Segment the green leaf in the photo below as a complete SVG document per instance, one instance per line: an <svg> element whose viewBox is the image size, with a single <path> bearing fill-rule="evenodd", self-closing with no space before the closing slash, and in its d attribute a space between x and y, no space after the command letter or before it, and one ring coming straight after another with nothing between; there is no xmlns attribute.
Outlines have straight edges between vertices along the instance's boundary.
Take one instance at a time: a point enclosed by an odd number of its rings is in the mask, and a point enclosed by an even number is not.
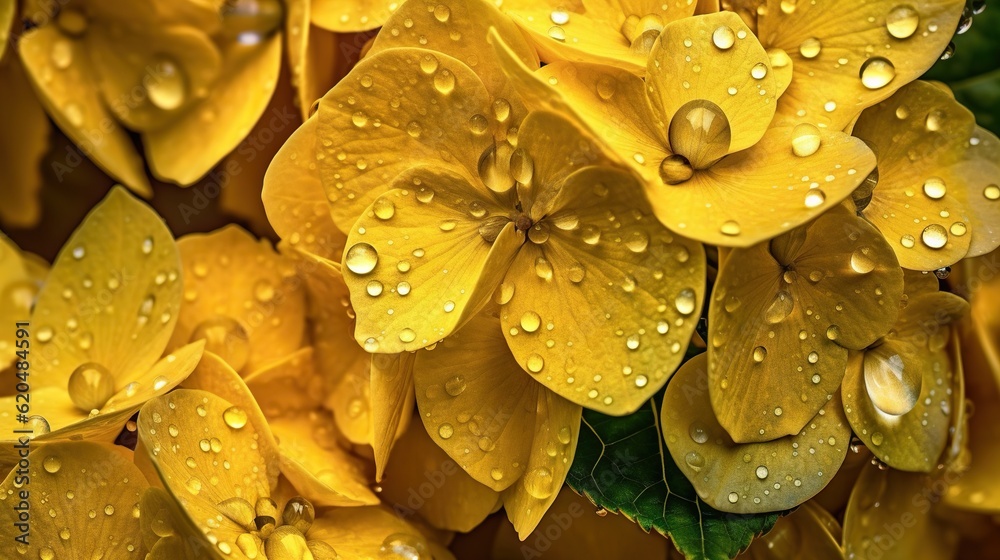
<svg viewBox="0 0 1000 560"><path fill-rule="evenodd" d="M597 505L608 510L621 513L638 524L646 531L653 529L671 538L675 546L690 560L710 560L731 559L748 546L753 538L771 529L780 514L744 515L731 514L714 510L698 498L693 487L673 461L665 446L660 427L660 411L663 395L663 390L635 413L622 417L612 417L584 409L576 456L567 478L568 486L585 495Z"/></svg>
<svg viewBox="0 0 1000 560"><path fill-rule="evenodd" d="M970 109L976 115L977 123L995 133L1000 133L1000 59L996 58L1000 50L1000 6L990 5L986 11L974 17L972 28L966 33L955 37L955 53L951 59L939 61L925 74L924 79L943 81L953 89L957 100Z"/></svg>

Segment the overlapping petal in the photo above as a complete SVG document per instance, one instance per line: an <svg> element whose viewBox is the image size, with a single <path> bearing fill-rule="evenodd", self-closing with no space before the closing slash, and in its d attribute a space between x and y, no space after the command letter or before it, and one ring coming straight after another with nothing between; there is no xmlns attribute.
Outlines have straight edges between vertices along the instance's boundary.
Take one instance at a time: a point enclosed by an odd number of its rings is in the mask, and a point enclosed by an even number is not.
<svg viewBox="0 0 1000 560"><path fill-rule="evenodd" d="M903 277L890 248L875 229L843 208L834 209L807 225L754 248L733 250L721 267L709 311L709 394L718 419L736 442L766 441L799 432L826 404L839 387L847 364L848 350L863 349L888 332L895 320L903 288Z"/></svg>
<svg viewBox="0 0 1000 560"><path fill-rule="evenodd" d="M668 386L663 400L661 421L670 454L694 486L700 498L716 509L736 513L756 513L785 510L797 506L815 495L831 481L847 455L851 432L838 395L833 395L799 432L769 440L752 443L736 443L714 414L709 402L708 357L702 354L691 359L680 368Z"/></svg>

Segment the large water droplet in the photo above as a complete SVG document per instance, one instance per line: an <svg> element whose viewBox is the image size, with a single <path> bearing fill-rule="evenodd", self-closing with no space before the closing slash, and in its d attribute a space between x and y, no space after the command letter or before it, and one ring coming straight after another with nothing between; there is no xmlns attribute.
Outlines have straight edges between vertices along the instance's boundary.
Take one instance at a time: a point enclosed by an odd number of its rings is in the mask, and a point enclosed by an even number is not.
<svg viewBox="0 0 1000 560"><path fill-rule="evenodd" d="M689 181L695 172L687 158L679 154L673 154L663 159L660 164L659 169L659 175L664 183L670 185L677 185Z"/></svg>
<svg viewBox="0 0 1000 560"><path fill-rule="evenodd" d="M917 30L919 23L919 16L916 10L910 5L902 4L891 9L886 18L886 28L890 35L898 39L905 39L911 37Z"/></svg>
<svg viewBox="0 0 1000 560"><path fill-rule="evenodd" d="M668 133L671 151L685 157L694 169L705 169L727 154L731 145L732 133L729 121L723 110L713 102L706 100L693 100L683 105L671 119Z"/></svg>
<svg viewBox="0 0 1000 560"><path fill-rule="evenodd" d="M925 227L921 234L921 240L926 246L932 249L939 249L943 247L947 244L948 236L947 230L942 226L938 224L932 224L926 227Z"/></svg>
<svg viewBox="0 0 1000 560"><path fill-rule="evenodd" d="M187 94L187 79L181 67L172 59L168 57L162 56L155 59L152 65L155 70L154 79L149 81L147 88L148 96L151 103L161 109L168 111L176 109L186 102Z"/></svg>
<svg viewBox="0 0 1000 560"><path fill-rule="evenodd" d="M773 324L779 323L790 315L794 307L794 302L792 296L786 291L782 290L777 293L765 313L765 318L768 323Z"/></svg>
<svg viewBox="0 0 1000 560"><path fill-rule="evenodd" d="M724 25L715 29L712 35L713 44L718 48L722 50L728 50L735 44L736 36L732 28Z"/></svg>
<svg viewBox="0 0 1000 560"><path fill-rule="evenodd" d="M675 307L680 314L685 315L689 315L694 312L696 304L696 294L694 290L690 288L683 288L675 297Z"/></svg>
<svg viewBox="0 0 1000 560"><path fill-rule="evenodd" d="M860 274L866 274L874 270L877 263L875 258L873 249L867 246L856 249L852 254L850 263L853 270Z"/></svg>
<svg viewBox="0 0 1000 560"><path fill-rule="evenodd" d="M794 128L792 134L792 150L795 155L801 157L807 157L816 153L821 145L821 137L819 129L815 126L809 123L801 123Z"/></svg>
<svg viewBox="0 0 1000 560"><path fill-rule="evenodd" d="M345 263L348 269L355 274L364 275L370 273L375 267L378 261L378 254L376 250L371 244L361 242L355 244L349 248L345 256Z"/></svg>
<svg viewBox="0 0 1000 560"><path fill-rule="evenodd" d="M75 406L82 411L87 412L102 408L114 393L115 385L113 376L105 366L94 362L87 362L74 369L68 381L68 393Z"/></svg>
<svg viewBox="0 0 1000 560"><path fill-rule="evenodd" d="M903 357L885 345L865 352L863 361L865 383L868 395L874 405L884 413L892 415L901 415L913 409L918 400L922 384L922 376L917 368L907 366Z"/></svg>
<svg viewBox="0 0 1000 560"><path fill-rule="evenodd" d="M245 410L238 406L233 406L226 409L223 413L223 419L227 426L234 429L241 429L248 423L248 416Z"/></svg>
<svg viewBox="0 0 1000 560"><path fill-rule="evenodd" d="M808 38L802 42L799 49L800 53L804 58L811 59L816 57L820 54L822 47L821 42L816 38Z"/></svg>
<svg viewBox="0 0 1000 560"><path fill-rule="evenodd" d="M865 61L862 65L860 71L860 78L864 86L869 89L879 89L890 83L895 77L896 73L894 65L887 59L883 57L874 57Z"/></svg>
<svg viewBox="0 0 1000 560"><path fill-rule="evenodd" d="M940 199L944 197L947 191L945 182L940 177L931 177L924 182L923 191L925 195L932 199Z"/></svg>
<svg viewBox="0 0 1000 560"><path fill-rule="evenodd" d="M540 500L544 500L550 497L554 491L554 478L551 470L545 467L540 467L527 472L524 476L524 486L528 493L535 498Z"/></svg>

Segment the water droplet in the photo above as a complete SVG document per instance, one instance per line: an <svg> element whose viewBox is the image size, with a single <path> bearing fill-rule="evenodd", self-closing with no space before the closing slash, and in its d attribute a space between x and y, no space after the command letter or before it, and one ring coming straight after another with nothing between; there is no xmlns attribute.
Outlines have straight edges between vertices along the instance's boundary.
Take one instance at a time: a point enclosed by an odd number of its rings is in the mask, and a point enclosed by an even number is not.
<svg viewBox="0 0 1000 560"><path fill-rule="evenodd" d="M902 4L891 9L886 18L886 28L890 35L898 39L905 39L911 37L917 29L919 24L919 17L917 11L910 5Z"/></svg>
<svg viewBox="0 0 1000 560"><path fill-rule="evenodd" d="M765 313L765 318L768 323L775 324L780 322L790 315L794 307L794 302L791 295L786 291L782 290L777 293Z"/></svg>
<svg viewBox="0 0 1000 560"><path fill-rule="evenodd" d="M58 457L54 455L50 455L44 459L43 464L43 468L47 473L52 474L56 474L61 469L62 465L61 461Z"/></svg>
<svg viewBox="0 0 1000 560"><path fill-rule="evenodd" d="M821 42L816 38L808 38L801 43L799 49L800 53L804 58L811 59L815 58L820 54L822 47Z"/></svg>
<svg viewBox="0 0 1000 560"><path fill-rule="evenodd" d="M518 148L513 151L510 160L510 172L512 177L518 182L522 184L526 184L530 183L533 173L534 167L534 163L532 159L523 148Z"/></svg>
<svg viewBox="0 0 1000 560"><path fill-rule="evenodd" d="M381 220L389 220L394 216L395 210L395 206L392 201L385 197L380 197L373 203L372 208L374 215Z"/></svg>
<svg viewBox="0 0 1000 560"><path fill-rule="evenodd" d="M87 362L74 369L68 381L68 392L72 401L77 408L88 413L92 410L102 408L114 393L115 385L113 376L105 366L94 362Z"/></svg>
<svg viewBox="0 0 1000 560"><path fill-rule="evenodd" d="M400 341L405 343L409 343L413 342L416 338L416 334L411 328L405 328L400 331L398 336Z"/></svg>
<svg viewBox="0 0 1000 560"><path fill-rule="evenodd" d="M544 500L550 497L554 492L554 478L551 470L545 467L540 467L527 472L524 476L524 486L528 493L533 497L540 500Z"/></svg>
<svg viewBox="0 0 1000 560"><path fill-rule="evenodd" d="M729 120L722 109L713 102L706 100L693 100L681 106L671 120L668 133L671 150L676 154L683 155L694 169L703 169L710 166L729 152L732 136L732 132Z"/></svg>
<svg viewBox="0 0 1000 560"><path fill-rule="evenodd" d="M821 137L819 129L815 126L809 123L801 123L794 128L792 134L792 148L793 152L796 156L803 157L811 156L816 153L821 145Z"/></svg>
<svg viewBox="0 0 1000 560"><path fill-rule="evenodd" d="M712 38L713 44L718 48L722 50L728 50L734 45L736 38L734 31L729 27L724 25L716 28L713 33Z"/></svg>
<svg viewBox="0 0 1000 560"><path fill-rule="evenodd" d="M162 56L155 59L152 65L156 70L156 79L146 84L148 97L151 103L162 110L169 111L179 108L186 101L187 95L187 79L182 70L172 58Z"/></svg>
<svg viewBox="0 0 1000 560"><path fill-rule="evenodd" d="M957 237L961 237L967 233L968 229L967 225L963 222L954 222L949 229L951 234Z"/></svg>
<svg viewBox="0 0 1000 560"><path fill-rule="evenodd" d="M565 31L562 27L558 26L552 26L548 31L548 36L554 40L561 42L564 42L566 38Z"/></svg>
<svg viewBox="0 0 1000 560"><path fill-rule="evenodd" d="M396 289L397 294L401 296L405 296L409 294L411 290L411 285L407 282L404 281L397 284Z"/></svg>
<svg viewBox="0 0 1000 560"><path fill-rule="evenodd" d="M543 257L537 257L535 263L535 271L538 277L544 280L551 280L553 273L552 265Z"/></svg>
<svg viewBox="0 0 1000 560"><path fill-rule="evenodd" d="M571 265L568 270L568 276L570 280L574 283L578 283L582 282L585 277L585 270L581 264L577 262Z"/></svg>
<svg viewBox="0 0 1000 560"><path fill-rule="evenodd" d="M699 472L704 467L706 462L704 457L700 454L693 451L686 454L685 459L685 463L695 472Z"/></svg>
<svg viewBox="0 0 1000 560"><path fill-rule="evenodd" d="M659 168L659 175L664 184L671 185L676 185L681 184L689 180L693 176L694 171L690 163L686 157L678 154L674 154L664 158L661 162Z"/></svg>
<svg viewBox="0 0 1000 560"><path fill-rule="evenodd" d="M73 63L73 47L69 40L63 39L58 39L52 46L50 57L54 66L59 69L66 69Z"/></svg>
<svg viewBox="0 0 1000 560"><path fill-rule="evenodd" d="M757 467L755 473L758 479L763 480L767 478L769 472L766 466L761 465Z"/></svg>
<svg viewBox="0 0 1000 560"><path fill-rule="evenodd" d="M863 359L865 384L868 395L873 405L883 412L890 415L899 415L907 413L916 406L922 385L922 377L918 368L907 367L903 357L884 346L866 352Z"/></svg>
<svg viewBox="0 0 1000 560"><path fill-rule="evenodd" d="M820 206L826 201L826 194L820 189L810 189L806 194L804 203L807 208L815 208Z"/></svg>
<svg viewBox="0 0 1000 560"><path fill-rule="evenodd" d="M874 251L868 246L856 249L852 254L850 263L853 270L860 274L866 274L872 271L877 264L875 257L873 255Z"/></svg>
<svg viewBox="0 0 1000 560"><path fill-rule="evenodd" d="M689 434L691 438L695 443L702 444L706 443L709 437L707 431L704 426L697 422L693 422L689 428Z"/></svg>
<svg viewBox="0 0 1000 560"><path fill-rule="evenodd" d="M384 287L380 281L376 280L373 280L368 283L366 287L366 291L369 296L376 297L382 294Z"/></svg>
<svg viewBox="0 0 1000 560"><path fill-rule="evenodd" d="M882 433L878 432L874 432L871 437L871 441L874 446L879 446L884 442L884 437Z"/></svg>
<svg viewBox="0 0 1000 560"><path fill-rule="evenodd" d="M480 114L474 114L469 121L469 128L471 132L477 135L482 135L489 129L489 123L486 117Z"/></svg>
<svg viewBox="0 0 1000 560"><path fill-rule="evenodd" d="M440 4L434 8L434 16L438 21L443 23L448 21L451 14L450 9L446 5Z"/></svg>
<svg viewBox="0 0 1000 560"><path fill-rule="evenodd" d="M753 350L752 356L754 361L757 363L761 363L765 360L767 355L767 351L765 347L761 346L756 346Z"/></svg>
<svg viewBox="0 0 1000 560"><path fill-rule="evenodd" d="M755 79L760 80L766 77L768 70L767 65L763 63L758 63L752 67L751 72L751 76Z"/></svg>
<svg viewBox="0 0 1000 560"><path fill-rule="evenodd" d="M874 90L884 87L888 84L895 78L896 72L894 65L887 59L883 57L872 57L863 63L860 70L860 78L863 84L866 88Z"/></svg>
<svg viewBox="0 0 1000 560"><path fill-rule="evenodd" d="M532 311L527 311L521 316L520 323L521 327L525 332L532 333L537 331L541 323L541 319L539 315Z"/></svg>
<svg viewBox="0 0 1000 560"><path fill-rule="evenodd" d="M739 499L739 495L735 492L731 492L728 496L728 501L733 504L737 503Z"/></svg>
<svg viewBox="0 0 1000 560"><path fill-rule="evenodd" d="M248 416L245 410L238 406L233 406L226 409L223 413L223 419L227 426L234 429L241 429L247 424Z"/></svg>
<svg viewBox="0 0 1000 560"><path fill-rule="evenodd" d="M694 312L696 304L696 295L693 289L689 288L683 288L675 297L675 307L680 314L685 315L689 315Z"/></svg>
<svg viewBox="0 0 1000 560"><path fill-rule="evenodd" d="M446 95L451 93L454 90L456 81L453 73L446 69L442 69L435 74L433 80L435 89L442 94Z"/></svg>
<svg viewBox="0 0 1000 560"><path fill-rule="evenodd" d="M994 184L986 186L983 192L984 197L990 200L996 200L1000 199L1000 186Z"/></svg>
<svg viewBox="0 0 1000 560"><path fill-rule="evenodd" d="M923 186L923 191L925 195L932 199L940 199L944 197L947 191L945 182L940 177L931 177L926 180Z"/></svg>
<svg viewBox="0 0 1000 560"><path fill-rule="evenodd" d="M928 114L925 120L925 126L928 131L933 132L939 131L943 125L944 115L942 111L935 109Z"/></svg>
<svg viewBox="0 0 1000 560"><path fill-rule="evenodd" d="M531 373L537 373L541 372L544 367L544 360L540 354L534 353L529 356L526 362L526 366L527 370Z"/></svg>
<svg viewBox="0 0 1000 560"><path fill-rule="evenodd" d="M725 235L731 236L735 236L740 234L741 230L739 223L733 220L726 220L720 227L720 232Z"/></svg>
<svg viewBox="0 0 1000 560"><path fill-rule="evenodd" d="M934 249L939 249L943 247L947 244L948 234L944 227L938 224L932 224L926 227L925 227L921 234L921 241L928 247Z"/></svg>
<svg viewBox="0 0 1000 560"><path fill-rule="evenodd" d="M364 275L370 273L375 267L378 261L378 254L376 250L372 245L363 242L354 244L347 252L345 258L345 263L348 269L352 272L359 275Z"/></svg>

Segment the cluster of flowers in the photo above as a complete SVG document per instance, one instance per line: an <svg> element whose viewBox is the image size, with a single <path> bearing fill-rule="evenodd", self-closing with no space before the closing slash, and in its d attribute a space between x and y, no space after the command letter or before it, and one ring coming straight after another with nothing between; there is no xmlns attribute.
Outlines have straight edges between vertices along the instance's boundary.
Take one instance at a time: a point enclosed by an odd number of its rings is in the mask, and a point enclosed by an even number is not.
<svg viewBox="0 0 1000 560"><path fill-rule="evenodd" d="M496 533L496 555L530 556L504 537L527 539L559 500L579 506L564 488L587 413L619 418L656 402L661 461L676 463L706 508L746 516L793 510L745 553L754 558L954 557L961 533L940 512L961 515L981 535L1000 506L991 473L1000 463L995 437L1000 413L1000 365L994 292L1000 231L1000 144L942 84L916 80L938 59L965 17L963 0L738 1L409 0L384 6L361 2L134 2L124 6L93 0L68 5L19 39L19 59L49 116L107 173L141 195L152 194L144 165L158 178L191 185L233 151L265 110L279 76L284 40L304 123L283 143L258 187L278 248L234 226L175 239L155 212L117 187L85 219L50 266L0 237L2 316L10 326L31 316L27 330L0 333L0 462L10 473L0 486L0 532L22 556L52 558L452 558L451 532L470 532L502 506L514 531ZM311 57L318 41L381 25L342 80ZM626 532L647 553L668 556L668 542L594 516L561 530ZM148 74L144 98L136 101L134 77ZM30 517L16 506L32 497ZM31 1L22 13L45 13Z"/></svg>

